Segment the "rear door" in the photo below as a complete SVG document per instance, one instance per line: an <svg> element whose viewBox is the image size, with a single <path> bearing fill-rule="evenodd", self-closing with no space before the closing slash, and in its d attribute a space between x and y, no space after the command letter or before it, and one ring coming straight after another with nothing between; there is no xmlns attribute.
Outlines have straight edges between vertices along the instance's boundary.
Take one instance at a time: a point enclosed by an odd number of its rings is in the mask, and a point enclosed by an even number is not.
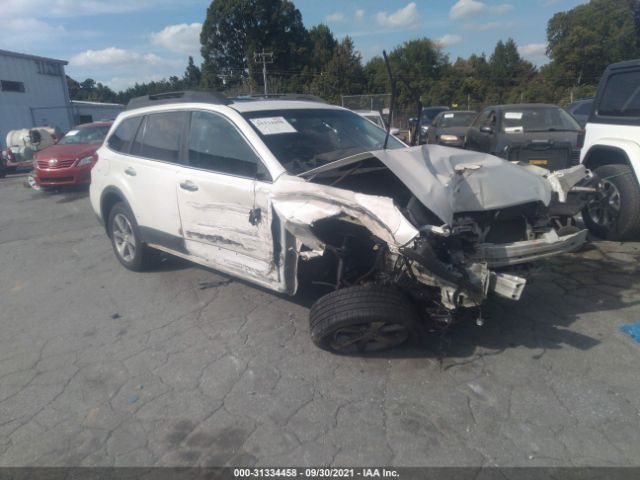
<svg viewBox="0 0 640 480"><path fill-rule="evenodd" d="M213 267L274 289L281 289L282 284L278 267L279 262L274 253L274 240L271 227L272 215L269 196L271 188L271 180L258 155L243 135L230 120L219 114L207 111L193 111L191 115L190 127L186 139L186 149L187 165L180 169L177 180L177 194L182 230L186 248L190 253Z"/></svg>
<svg viewBox="0 0 640 480"><path fill-rule="evenodd" d="M181 161L180 154L182 138L186 125L187 113L183 111L169 111L128 118L124 120L109 139L108 146L115 153L110 156L110 176L117 178L117 186L124 194L134 214L145 242L176 249L181 244L180 221L175 190L176 175Z"/></svg>

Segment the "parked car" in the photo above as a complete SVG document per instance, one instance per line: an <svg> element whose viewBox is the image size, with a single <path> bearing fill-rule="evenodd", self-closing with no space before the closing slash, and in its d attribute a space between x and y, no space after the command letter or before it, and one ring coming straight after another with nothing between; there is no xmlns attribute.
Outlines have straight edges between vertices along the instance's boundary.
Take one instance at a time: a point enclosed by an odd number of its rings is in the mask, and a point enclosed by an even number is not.
<svg viewBox="0 0 640 480"><path fill-rule="evenodd" d="M102 143L113 122L108 121L104 122L95 122L76 126L62 137L57 144L49 147L35 154L35 165L33 176L36 186L44 189L48 188L79 185L85 185L90 183L90 172L96 162L96 151Z"/></svg>
<svg viewBox="0 0 640 480"><path fill-rule="evenodd" d="M417 120L418 124L417 133L418 131L418 137L417 142L413 142L416 144L423 144L427 143L427 137L429 128L436 116L440 113L444 111L448 111L450 107L442 106L431 106L422 108L420 116Z"/></svg>
<svg viewBox="0 0 640 480"><path fill-rule="evenodd" d="M279 99L233 102L220 93L186 92L135 98L115 121L104 144L97 150L97 162L91 173L90 201L97 216L104 224L117 259L127 270L142 270L153 264L155 249L202 264L269 289L294 295L304 282L327 286L328 292L310 308L310 334L319 347L338 352L384 349L403 343L423 319L447 325L480 306L490 294L518 300L526 283L525 265L578 248L586 239L586 230L560 237L548 223L548 216L586 175L582 166L558 173L516 165L491 156L435 145L410 148L390 136L387 150L382 150L386 132L351 111L319 102Z"/></svg>
<svg viewBox="0 0 640 480"><path fill-rule="evenodd" d="M583 129L587 122L593 103L593 99L589 98L576 101L572 103L565 107L565 110L573 116Z"/></svg>
<svg viewBox="0 0 640 480"><path fill-rule="evenodd" d="M445 111L438 114L433 121L428 131L427 138L427 143L444 145L452 147L462 148L465 140L467 131L478 113L471 111Z"/></svg>
<svg viewBox="0 0 640 480"><path fill-rule="evenodd" d="M494 105L486 108L476 117L467 133L465 148L498 156L511 161L518 161L543 167L552 170L564 169L579 164L580 149L584 140L584 132L574 118L560 107L553 105L539 104Z"/></svg>
<svg viewBox="0 0 640 480"><path fill-rule="evenodd" d="M599 237L611 240L639 240L640 233L640 59L610 65L601 77L598 89L586 128L586 136L581 158L582 163L600 178L600 195L589 203L583 211L583 218L590 231Z"/></svg>

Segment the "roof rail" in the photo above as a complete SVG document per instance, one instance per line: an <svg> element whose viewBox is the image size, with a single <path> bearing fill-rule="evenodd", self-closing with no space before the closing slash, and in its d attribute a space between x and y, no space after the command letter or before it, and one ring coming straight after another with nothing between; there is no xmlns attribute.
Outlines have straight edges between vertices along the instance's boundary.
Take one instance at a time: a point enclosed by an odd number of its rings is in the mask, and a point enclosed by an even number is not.
<svg viewBox="0 0 640 480"><path fill-rule="evenodd" d="M233 97L233 100L238 101L245 101L268 100L285 100L304 101L308 101L320 103L328 103L320 97L314 95L308 94L286 93L281 94L258 94L244 95L236 97Z"/></svg>
<svg viewBox="0 0 640 480"><path fill-rule="evenodd" d="M159 105L171 103L209 103L219 105L228 105L234 103L222 93L211 91L177 91L173 92L167 92L149 95L133 98L128 102L126 109L130 110L147 106Z"/></svg>

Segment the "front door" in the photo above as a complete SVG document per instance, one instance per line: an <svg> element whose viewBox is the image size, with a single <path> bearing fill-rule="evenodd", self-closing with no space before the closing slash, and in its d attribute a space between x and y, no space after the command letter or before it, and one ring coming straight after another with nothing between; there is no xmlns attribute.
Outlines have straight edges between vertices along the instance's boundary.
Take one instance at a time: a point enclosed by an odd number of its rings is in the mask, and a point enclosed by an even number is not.
<svg viewBox="0 0 640 480"><path fill-rule="evenodd" d="M176 187L183 235L187 251L212 267L276 290L281 290L283 282L275 249L271 225L272 217L269 196L271 182L256 180L258 169L262 170L261 160L240 132L226 117L210 112L196 111L191 114L190 128L187 137L187 165L179 170Z"/></svg>

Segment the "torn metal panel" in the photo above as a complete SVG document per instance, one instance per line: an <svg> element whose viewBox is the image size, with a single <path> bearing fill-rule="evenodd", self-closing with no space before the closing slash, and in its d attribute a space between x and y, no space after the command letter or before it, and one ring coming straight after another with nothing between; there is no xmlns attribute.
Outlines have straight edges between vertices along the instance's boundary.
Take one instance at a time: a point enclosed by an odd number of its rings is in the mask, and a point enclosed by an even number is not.
<svg viewBox="0 0 640 480"><path fill-rule="evenodd" d="M273 208L284 221L286 228L306 245L314 250L321 250L325 247L313 234L311 230L313 223L321 219L340 218L360 224L367 228L371 233L387 243L391 248L405 245L418 235L418 231L402 214L390 198L363 194L337 188L309 183L297 178L285 177L275 183L272 195Z"/></svg>

